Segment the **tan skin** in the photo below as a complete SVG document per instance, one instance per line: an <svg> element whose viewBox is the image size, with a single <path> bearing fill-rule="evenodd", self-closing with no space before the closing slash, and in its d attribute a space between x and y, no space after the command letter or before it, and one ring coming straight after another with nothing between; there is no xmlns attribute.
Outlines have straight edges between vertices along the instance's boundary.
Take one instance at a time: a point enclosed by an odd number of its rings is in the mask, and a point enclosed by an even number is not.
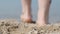
<svg viewBox="0 0 60 34"><path fill-rule="evenodd" d="M49 9L51 0L38 0L38 9L39 7L38 12L36 23L38 26L43 26L47 24L48 22ZM32 17L31 12L31 0L21 0L22 2L22 13L21 17L22 21L29 22L33 21L32 20L32 19L31 15Z"/></svg>

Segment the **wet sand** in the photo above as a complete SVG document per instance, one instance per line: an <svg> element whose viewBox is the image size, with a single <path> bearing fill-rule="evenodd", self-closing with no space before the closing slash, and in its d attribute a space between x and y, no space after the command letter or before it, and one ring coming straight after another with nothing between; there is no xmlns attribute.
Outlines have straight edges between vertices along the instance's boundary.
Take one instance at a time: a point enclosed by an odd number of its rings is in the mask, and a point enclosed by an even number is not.
<svg viewBox="0 0 60 34"><path fill-rule="evenodd" d="M19 22L15 19L1 19L0 22L0 34L60 34L60 23L51 24L47 24L46 26L39 27L35 24L30 23L32 24L30 24L21 22Z"/></svg>

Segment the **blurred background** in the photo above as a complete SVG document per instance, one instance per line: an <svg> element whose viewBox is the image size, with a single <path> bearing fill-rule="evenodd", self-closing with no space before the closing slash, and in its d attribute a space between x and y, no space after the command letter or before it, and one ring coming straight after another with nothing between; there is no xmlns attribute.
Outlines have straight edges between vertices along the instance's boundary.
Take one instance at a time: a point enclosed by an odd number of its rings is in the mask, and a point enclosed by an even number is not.
<svg viewBox="0 0 60 34"><path fill-rule="evenodd" d="M14 18L15 19L20 20L20 16L22 11L21 0L0 0L0 19L10 18ZM51 23L54 22L52 23L59 22L60 22L60 0L52 0L52 4L51 4L49 17L49 22ZM36 0L32 0L32 4L31 7L32 5L32 10L33 20L36 20L37 18L38 6L38 1Z"/></svg>

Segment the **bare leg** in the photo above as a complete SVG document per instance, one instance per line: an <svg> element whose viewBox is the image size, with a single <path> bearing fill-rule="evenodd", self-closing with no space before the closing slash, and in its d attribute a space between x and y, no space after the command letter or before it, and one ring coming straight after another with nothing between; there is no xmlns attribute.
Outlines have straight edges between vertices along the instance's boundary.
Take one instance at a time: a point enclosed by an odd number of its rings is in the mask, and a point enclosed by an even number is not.
<svg viewBox="0 0 60 34"><path fill-rule="evenodd" d="M48 0L38 0L38 7L39 5L38 15L37 22L38 26L43 26L47 24L48 22L48 18L49 12L50 2L52 1Z"/></svg>
<svg viewBox="0 0 60 34"><path fill-rule="evenodd" d="M22 0L22 16L21 17L22 21L28 22L32 21L31 12L31 0Z"/></svg>

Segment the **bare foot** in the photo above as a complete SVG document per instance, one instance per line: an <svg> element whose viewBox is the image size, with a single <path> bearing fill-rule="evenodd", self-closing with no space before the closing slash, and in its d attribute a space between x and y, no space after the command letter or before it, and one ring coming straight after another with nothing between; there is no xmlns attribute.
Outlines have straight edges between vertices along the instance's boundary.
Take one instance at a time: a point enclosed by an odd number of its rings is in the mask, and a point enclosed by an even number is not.
<svg viewBox="0 0 60 34"><path fill-rule="evenodd" d="M37 21L36 23L37 27L41 27L47 25L45 21Z"/></svg>
<svg viewBox="0 0 60 34"><path fill-rule="evenodd" d="M31 23L30 22L32 21L32 17L31 16L21 15L21 17L20 17L23 22Z"/></svg>

